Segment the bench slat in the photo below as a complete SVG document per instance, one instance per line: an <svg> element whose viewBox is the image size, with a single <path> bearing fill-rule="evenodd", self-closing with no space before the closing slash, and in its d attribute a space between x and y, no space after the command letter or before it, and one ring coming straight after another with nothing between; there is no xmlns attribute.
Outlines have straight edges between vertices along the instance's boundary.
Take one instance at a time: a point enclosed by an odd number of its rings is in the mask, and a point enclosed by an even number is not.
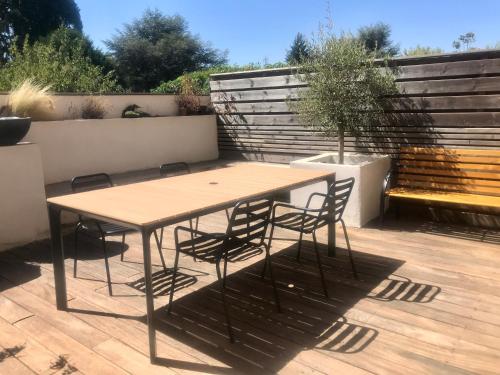
<svg viewBox="0 0 500 375"><path fill-rule="evenodd" d="M456 149L437 147L417 147L405 146L400 149L401 153L408 154L429 154L433 155L438 154L463 155L493 156L500 157L500 150L494 150L472 149Z"/></svg>
<svg viewBox="0 0 500 375"><path fill-rule="evenodd" d="M426 181L436 183L454 184L471 185L496 187L500 188L500 179L498 180L477 179L473 178L464 178L461 176L439 176L423 175L407 173L400 173L398 177L399 181L404 180L422 181Z"/></svg>
<svg viewBox="0 0 500 375"><path fill-rule="evenodd" d="M467 193L472 193L484 195L500 196L500 187L492 187L472 185L454 184L435 183L428 181L421 181L400 179L398 182L399 186L413 188L418 188L431 190L448 191L457 191Z"/></svg>
<svg viewBox="0 0 500 375"><path fill-rule="evenodd" d="M409 160L400 160L400 165L415 167L426 167L433 168L436 174L439 174L441 170L447 170L451 169L458 170L468 170L489 171L496 172L500 173L500 165L490 164L459 163L453 162L454 163L446 162L440 162Z"/></svg>
<svg viewBox="0 0 500 375"><path fill-rule="evenodd" d="M500 157L488 156L461 155L439 154L400 154L400 160L410 160L429 161L457 163L466 163L489 164L500 164Z"/></svg>
<svg viewBox="0 0 500 375"><path fill-rule="evenodd" d="M471 171L463 170L465 171L457 170L450 169L448 170L439 170L439 176L448 176L465 178L489 179L494 180L500 180L500 173L488 172L483 172ZM436 175L436 171L434 169L416 168L407 166L399 169L400 174L411 174L432 175Z"/></svg>
<svg viewBox="0 0 500 375"><path fill-rule="evenodd" d="M392 197L419 200L440 202L469 205L481 207L487 207L500 208L500 197L454 192L443 192L421 189L394 188L387 194Z"/></svg>

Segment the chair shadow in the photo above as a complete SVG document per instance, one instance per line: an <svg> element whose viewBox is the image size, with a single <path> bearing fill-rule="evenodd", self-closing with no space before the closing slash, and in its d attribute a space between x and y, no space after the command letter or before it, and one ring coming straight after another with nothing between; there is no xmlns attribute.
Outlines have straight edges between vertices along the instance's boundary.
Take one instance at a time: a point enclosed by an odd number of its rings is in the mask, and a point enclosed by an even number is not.
<svg viewBox="0 0 500 375"><path fill-rule="evenodd" d="M437 295L441 292L441 288L433 285L418 283L414 282L407 278L402 276L392 275L392 276L383 281L380 286L380 290L369 296L370 298L382 301L398 301L418 303L427 303L432 302Z"/></svg>
<svg viewBox="0 0 500 375"><path fill-rule="evenodd" d="M365 350L378 336L378 330L347 319L344 314L360 300L370 296L370 291L389 278L404 262L396 259L370 255L375 262L387 264L379 272L359 282L352 278L347 255L342 252L335 258L326 258L326 246L323 257L331 294L328 300L323 296L317 266L307 254L299 264L295 259L297 247L296 243L272 255L273 267L279 290L282 312L277 313L269 277L262 279L260 275L264 264L262 257L255 263L229 275L227 281L227 297L236 343L229 343L220 287L218 283L213 283L179 298L174 297L171 315L167 314L165 306L155 311L157 330L224 363L231 368L231 372L258 372L267 371L276 372L283 368L301 351L315 349L325 355L352 354ZM190 365L169 360L160 351L157 363L180 369L191 369ZM308 253L307 248L313 245L304 240L303 253ZM355 252L355 256L364 264L365 259ZM212 372L210 368L202 369L196 371Z"/></svg>
<svg viewBox="0 0 500 375"><path fill-rule="evenodd" d="M166 270L161 270L153 273L152 275L153 293L154 297L159 297L171 293L173 272L170 268ZM177 274L176 279L175 292L193 285L199 280L196 276L187 274L180 271ZM144 276L138 279L125 284L141 293L145 293L145 281Z"/></svg>

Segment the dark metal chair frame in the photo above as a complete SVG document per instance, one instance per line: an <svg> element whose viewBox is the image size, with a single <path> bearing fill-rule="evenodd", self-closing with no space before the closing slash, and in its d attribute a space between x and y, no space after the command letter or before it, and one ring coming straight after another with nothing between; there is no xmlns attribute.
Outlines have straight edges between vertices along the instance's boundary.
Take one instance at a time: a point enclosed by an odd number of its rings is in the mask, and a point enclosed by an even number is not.
<svg viewBox="0 0 500 375"><path fill-rule="evenodd" d="M350 261L355 278L358 278L345 223L342 217L355 182L354 178L339 180L330 185L326 194L317 192L310 195L304 208L285 203L278 203L274 205L271 220L271 229L269 241L269 246L271 246L275 226L300 233L297 254L297 261L300 261L303 234L312 234L315 252L322 284L325 296L328 297L328 293L316 237L316 230L327 225L332 221L341 223L345 237ZM320 208L309 208L314 197L324 197L323 202ZM276 213L278 207L291 209L297 211L278 215ZM262 276L265 274L266 264L262 272Z"/></svg>
<svg viewBox="0 0 500 375"><path fill-rule="evenodd" d="M226 299L226 288L227 266L228 261L236 261L238 255L249 249L265 249L265 262L269 270L272 283L277 311L281 311L280 302L272 268L272 263L270 255L270 244L265 242L266 234L273 205L273 200L260 199L241 202L236 204L230 217L226 233L206 233L195 229L179 226L175 228L175 238L176 252L173 271L172 285L170 291L168 313L171 312L177 274L180 252L197 259L215 264L223 302L229 338L234 343L234 337L228 305ZM191 239L183 241L180 240L180 231L191 235ZM220 264L223 260L223 270L221 273Z"/></svg>
<svg viewBox="0 0 500 375"><path fill-rule="evenodd" d="M132 229L92 219L79 215L79 219L74 232L74 263L73 276L77 278L78 244L78 234L81 233L89 237L100 240L104 256L107 279L108 289L109 295L112 295L112 287L106 243L106 236L122 235L121 246L121 261L123 261L125 246L125 242L126 234L134 232ZM113 185L111 178L108 174L103 173L74 177L71 182L71 187L74 194L80 191L94 190L99 188L112 187Z"/></svg>

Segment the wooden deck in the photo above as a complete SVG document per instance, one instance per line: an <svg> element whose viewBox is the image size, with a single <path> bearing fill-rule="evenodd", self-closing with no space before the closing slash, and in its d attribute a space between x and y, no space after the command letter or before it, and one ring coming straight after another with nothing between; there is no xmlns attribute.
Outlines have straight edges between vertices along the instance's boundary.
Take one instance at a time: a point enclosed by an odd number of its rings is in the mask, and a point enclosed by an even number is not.
<svg viewBox="0 0 500 375"><path fill-rule="evenodd" d="M142 273L141 246L137 235L130 237L124 263L120 261L118 241L111 244L111 274L116 295L109 298L106 287L104 263L97 242L81 242L87 249L84 260L79 263L79 278L72 278L72 241L70 235L65 241L67 252L67 278L70 312L56 311L53 277L48 243L37 243L0 255L0 374L110 374L235 373L416 374L500 374L500 234L418 222L407 222L403 225L389 222L385 228L350 229L351 240L361 280L353 280L340 230L338 234L339 255L335 258L324 257L331 296L327 301L323 296L312 252L304 250L301 264L295 261L296 239L292 234L278 230L272 251L283 309L282 314L275 312L269 280L261 280L262 254L231 264L229 281L231 309L237 341L234 345L227 340L223 313L213 265L193 261L190 257L181 257L182 282L178 283L172 316L166 315L163 307L168 295L170 276L163 273L156 250L154 254L157 315L161 323L158 334L158 351L162 364L154 367L149 363ZM201 217L200 228L220 231L225 225L225 214ZM168 261L173 262L171 230L167 230L166 255ZM306 241L306 250L310 250L312 242ZM325 244L324 231L319 238Z"/></svg>

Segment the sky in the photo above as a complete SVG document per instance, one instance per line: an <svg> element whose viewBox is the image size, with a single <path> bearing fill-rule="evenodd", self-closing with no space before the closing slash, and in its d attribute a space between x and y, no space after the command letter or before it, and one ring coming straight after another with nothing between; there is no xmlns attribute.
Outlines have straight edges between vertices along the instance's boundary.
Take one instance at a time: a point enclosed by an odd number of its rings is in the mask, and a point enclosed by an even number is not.
<svg viewBox="0 0 500 375"><path fill-rule="evenodd" d="M242 64L284 61L287 50L298 31L310 38L317 31L320 23L325 23L329 12L334 23L334 31L356 32L359 27L380 22L390 24L392 31L392 40L403 49L421 45L441 48L446 51L452 51L452 42L461 34L471 31L476 33L476 47L494 46L500 39L500 0L478 0L474 1L456 0L329 0L160 0L75 0L80 8L85 34L89 35L97 46L105 50L104 40L108 39L126 23L140 17L146 8L156 8L168 15L179 14L186 19L193 34L199 35L202 40L211 42L213 47L228 51L229 63Z"/></svg>

